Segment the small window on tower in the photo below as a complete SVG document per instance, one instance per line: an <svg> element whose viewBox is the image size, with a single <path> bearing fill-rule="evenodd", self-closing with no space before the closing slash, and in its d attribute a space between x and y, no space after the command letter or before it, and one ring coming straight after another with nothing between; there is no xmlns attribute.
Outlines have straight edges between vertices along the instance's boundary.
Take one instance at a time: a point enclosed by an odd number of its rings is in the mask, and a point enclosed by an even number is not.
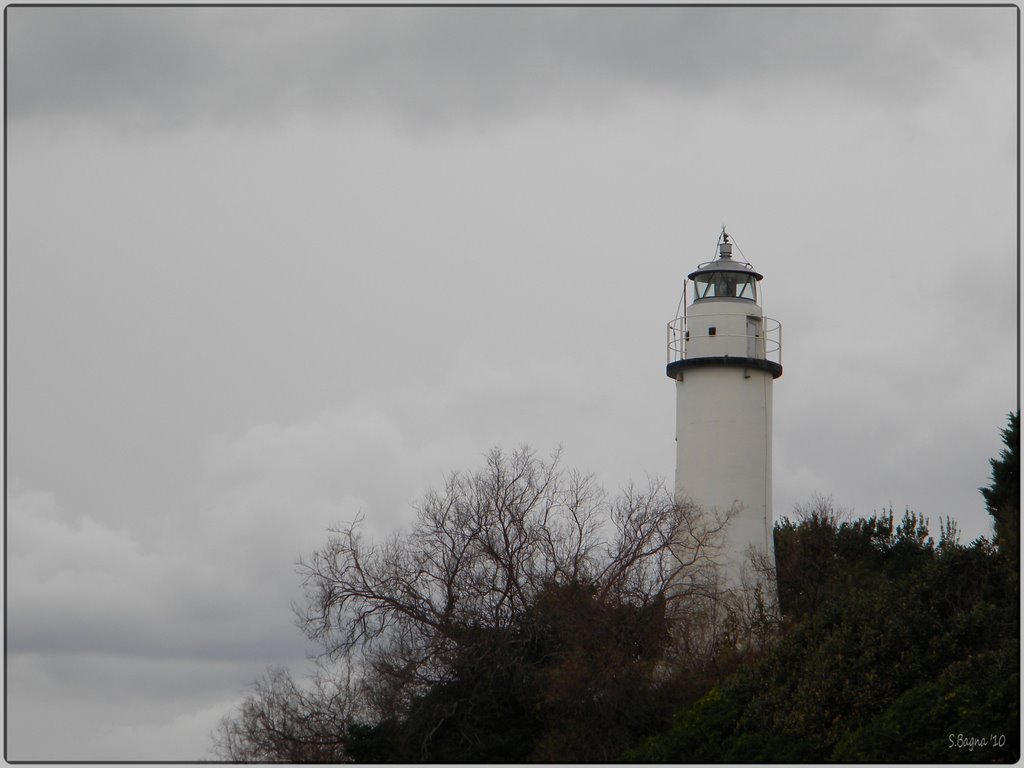
<svg viewBox="0 0 1024 768"><path fill-rule="evenodd" d="M708 335L711 336L715 336L717 331L717 328L712 326L708 328Z"/></svg>

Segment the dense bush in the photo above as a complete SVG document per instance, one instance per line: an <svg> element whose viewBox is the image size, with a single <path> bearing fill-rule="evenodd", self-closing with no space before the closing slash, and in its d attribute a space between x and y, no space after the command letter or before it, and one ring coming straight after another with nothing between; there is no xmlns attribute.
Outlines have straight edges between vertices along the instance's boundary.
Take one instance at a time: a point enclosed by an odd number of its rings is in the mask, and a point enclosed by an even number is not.
<svg viewBox="0 0 1024 768"><path fill-rule="evenodd" d="M550 585L507 633L482 628L474 638L464 638L464 652L455 666L450 680L434 686L415 700L402 720L354 726L349 755L358 762L506 762L570 760L607 761L664 723L669 704L659 700L652 673L668 639L663 602L641 608L603 601L591 585Z"/></svg>
<svg viewBox="0 0 1024 768"><path fill-rule="evenodd" d="M791 561L780 555L780 598L789 612L789 631L763 659L727 678L691 707L678 713L671 728L628 755L632 759L675 762L926 761L1014 761L1019 754L1019 609L1013 597L1015 575L985 539L964 547L944 536L937 545L929 536L925 522L910 512L895 526L891 513L843 524L818 514L799 523L785 521L776 528ZM809 592L800 575L802 558L809 560L808 570L823 579ZM988 745L966 749L962 740L988 738Z"/></svg>

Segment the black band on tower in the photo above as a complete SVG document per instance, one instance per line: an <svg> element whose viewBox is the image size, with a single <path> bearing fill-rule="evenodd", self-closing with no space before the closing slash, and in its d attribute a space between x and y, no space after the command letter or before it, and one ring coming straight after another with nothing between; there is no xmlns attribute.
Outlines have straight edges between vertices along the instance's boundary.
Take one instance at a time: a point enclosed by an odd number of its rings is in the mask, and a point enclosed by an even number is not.
<svg viewBox="0 0 1024 768"><path fill-rule="evenodd" d="M717 356L713 357L700 357L680 360L670 363L666 367L667 376L674 379L678 379L685 369L690 369L703 366L720 366L750 368L767 371L772 374L773 380L782 376L783 368L781 364L765 359L759 358L724 356Z"/></svg>

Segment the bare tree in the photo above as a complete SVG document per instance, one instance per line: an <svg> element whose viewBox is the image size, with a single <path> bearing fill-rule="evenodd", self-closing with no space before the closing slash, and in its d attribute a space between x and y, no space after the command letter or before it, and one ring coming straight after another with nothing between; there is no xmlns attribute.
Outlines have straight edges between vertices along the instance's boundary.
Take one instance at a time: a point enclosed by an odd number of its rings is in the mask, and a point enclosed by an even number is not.
<svg viewBox="0 0 1024 768"><path fill-rule="evenodd" d="M353 694L348 674L338 677L335 671L319 666L306 684L297 683L287 670L279 667L272 668L254 686L254 690L243 702L237 714L223 719L214 735L214 753L227 762L257 762L314 763L341 762L345 760L344 741L359 698Z"/></svg>
<svg viewBox="0 0 1024 768"><path fill-rule="evenodd" d="M308 600L298 611L301 628L323 649L324 666L332 662L358 671L356 682L343 688L350 701L317 723L343 730L358 705L364 722L392 722L410 713L410 708L430 690L454 681L472 658L472 669L486 669L489 659L509 659L509 644L522 643L524 628L555 595L579 595L610 616L634 616L633 609L662 617L689 599L707 594L714 581L714 560L727 519L703 516L693 504L676 502L660 481L651 481L644 490L632 486L610 501L591 476L561 468L557 450L547 461L525 446L509 454L493 449L480 470L449 474L441 491L428 492L417 507L412 528L376 543L364 535L362 518L332 530L326 546L298 563ZM235 720L221 726L219 754L227 758L306 754L337 760L342 746L298 726L293 742L284 737L294 709L322 707L336 687L303 694L287 676L272 673ZM455 709L436 720L439 728Z"/></svg>
<svg viewBox="0 0 1024 768"><path fill-rule="evenodd" d="M310 602L300 620L306 632L334 658L360 650L376 669L411 691L442 678L453 647L466 627L508 628L547 584L593 583L600 596L644 606L663 594L678 602L703 584L699 575L717 546L724 520L706 520L693 505L677 505L660 481L641 491L631 487L610 504L591 476L560 469L558 452L546 462L525 446L510 455L492 449L481 471L450 474L442 492L429 492L419 506L412 530L376 545L362 537L362 519L333 531L328 546L299 563Z"/></svg>

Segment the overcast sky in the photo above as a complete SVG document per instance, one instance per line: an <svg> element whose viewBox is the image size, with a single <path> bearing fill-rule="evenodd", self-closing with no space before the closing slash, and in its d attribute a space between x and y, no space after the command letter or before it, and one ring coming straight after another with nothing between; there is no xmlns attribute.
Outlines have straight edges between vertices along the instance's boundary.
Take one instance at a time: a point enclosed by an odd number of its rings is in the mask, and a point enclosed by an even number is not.
<svg viewBox="0 0 1024 768"><path fill-rule="evenodd" d="M1016 8L8 8L7 20L7 674L8 759L187 760L205 757L211 731L270 663L301 670L310 647L293 623L289 602L300 598L294 559L326 542L325 527L363 511L374 536L407 524L415 500L451 470L478 466L490 446L564 447L565 463L595 473L607 488L674 473L674 383L665 376L665 325L675 314L686 273L711 257L722 224L763 278L764 311L782 322L784 376L774 383L774 508L776 519L820 493L864 516L891 506L958 521L964 543L992 531L981 496L1008 412L1017 407Z"/></svg>

